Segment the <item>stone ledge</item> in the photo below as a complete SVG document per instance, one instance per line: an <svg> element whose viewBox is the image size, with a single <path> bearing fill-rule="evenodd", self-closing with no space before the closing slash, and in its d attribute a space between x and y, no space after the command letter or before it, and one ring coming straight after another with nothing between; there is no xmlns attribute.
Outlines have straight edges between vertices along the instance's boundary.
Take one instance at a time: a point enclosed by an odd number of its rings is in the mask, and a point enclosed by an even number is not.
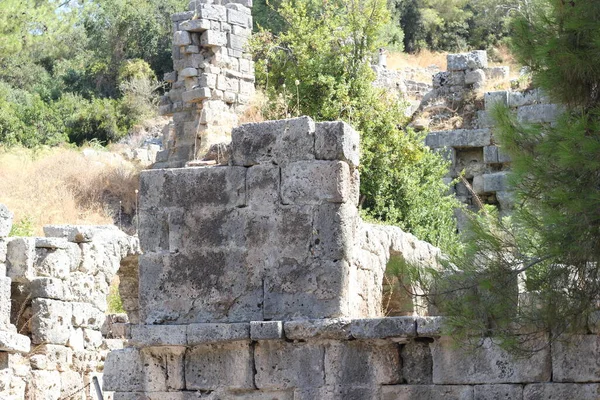
<svg viewBox="0 0 600 400"><path fill-rule="evenodd" d="M198 323L179 325L128 325L131 331L129 344L136 347L171 346L185 346L192 347L198 345L253 340L277 340L282 339L297 340L316 339L339 340L358 340L390 339L397 342L401 342L413 337L437 337L441 335L442 317L394 317L355 319L344 318L285 321L252 321L248 323Z"/></svg>
<svg viewBox="0 0 600 400"><path fill-rule="evenodd" d="M29 337L12 332L0 331L0 351L7 352L24 353L28 353L30 350L30 341Z"/></svg>

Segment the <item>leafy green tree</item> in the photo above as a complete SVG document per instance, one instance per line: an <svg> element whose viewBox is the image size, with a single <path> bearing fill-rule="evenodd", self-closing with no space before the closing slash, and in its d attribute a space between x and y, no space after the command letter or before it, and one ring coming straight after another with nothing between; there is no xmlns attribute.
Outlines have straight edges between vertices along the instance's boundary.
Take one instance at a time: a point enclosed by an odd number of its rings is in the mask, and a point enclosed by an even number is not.
<svg viewBox="0 0 600 400"><path fill-rule="evenodd" d="M600 69L594 61L600 50L600 3L590 0L568 3L560 0L545 0L536 8L516 19L512 41L517 59L531 68L534 83L555 101L566 106L564 114L553 124L523 124L505 108L496 108L495 115L500 144L513 160L511 178L517 206L511 218L499 221L492 212L473 219L472 246L464 258L456 260L450 271L456 272L446 281L443 293L462 293L464 296L440 296L452 316L450 325L455 333L499 336L512 348L522 348L522 342L540 333L545 333L554 339L564 332L585 331L589 315L596 310L600 295L600 147ZM521 295L516 296L517 282Z"/></svg>
<svg viewBox="0 0 600 400"><path fill-rule="evenodd" d="M361 191L361 205L366 216L377 220L396 224L438 245L449 247L455 244L455 227L451 212L456 204L441 179L447 171L447 166L438 155L431 153L423 144L422 136L403 126L406 121L401 101L372 86L374 75L368 62L382 44L379 37L382 28L388 22L389 14L385 0L336 0L325 2L314 0L283 0L278 11L287 26L278 36L264 30L256 36L254 46L257 63L257 81L271 100L272 109L267 110L267 117L274 118L290 115L308 115L318 120L345 120L359 130L362 142Z"/></svg>

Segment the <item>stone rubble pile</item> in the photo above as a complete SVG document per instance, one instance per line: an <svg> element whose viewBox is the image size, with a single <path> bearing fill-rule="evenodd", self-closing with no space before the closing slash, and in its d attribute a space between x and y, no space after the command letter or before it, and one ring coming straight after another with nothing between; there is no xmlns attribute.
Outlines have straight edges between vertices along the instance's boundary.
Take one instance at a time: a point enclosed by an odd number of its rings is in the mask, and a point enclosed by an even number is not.
<svg viewBox="0 0 600 400"><path fill-rule="evenodd" d="M228 141L231 129L238 125L238 117L244 110L254 93L254 67L252 58L247 49L247 42L252 31L251 0L221 0L217 1L195 0L190 3L190 11L172 15L174 35L173 40L173 56L174 72L165 75L165 81L171 83L171 89L161 102L160 111L161 115L173 116L174 126L170 136L163 141L164 150L158 153L156 168L173 167L182 167L189 161L201 158L213 144Z"/></svg>
<svg viewBox="0 0 600 400"><path fill-rule="evenodd" d="M0 266L3 277L5 270L8 278L0 278L0 308L0 351L18 352L23 355L0 353L0 399L32 399L57 400L77 391L78 398L95 399L94 389L90 385L93 376L101 378L105 356L109 351L123 347L123 337L103 335L101 331L106 322L107 300L110 285L124 260L131 264L140 252L137 238L126 235L113 226L75 226L64 225L44 227L45 237L15 237L0 239L0 245L3 250ZM9 325L8 344L4 330L9 317L23 335L17 335L15 326ZM4 206L0 205L0 227L3 227L2 212ZM5 234L6 229L0 229L0 237ZM132 316L138 311L133 308Z"/></svg>

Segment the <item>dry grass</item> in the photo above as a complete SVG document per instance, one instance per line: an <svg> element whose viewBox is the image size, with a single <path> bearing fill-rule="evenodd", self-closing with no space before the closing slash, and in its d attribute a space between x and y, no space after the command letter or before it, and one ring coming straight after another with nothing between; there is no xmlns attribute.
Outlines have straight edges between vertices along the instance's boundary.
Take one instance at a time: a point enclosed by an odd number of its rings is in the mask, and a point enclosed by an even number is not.
<svg viewBox="0 0 600 400"><path fill-rule="evenodd" d="M439 70L446 71L447 62L446 57L448 53L442 52L433 52L428 50L424 50L416 54L400 53L389 53L387 59L387 67L390 69L403 69L408 67L411 68L426 68L435 65L441 69Z"/></svg>
<svg viewBox="0 0 600 400"><path fill-rule="evenodd" d="M49 224L112 224L118 212L120 201L124 212L133 212L135 205L135 191L138 187L139 169L115 155L101 150L86 149L84 154L81 149L61 148L34 150L18 148L9 150L0 148L0 203L4 203L15 215L15 224L31 222L32 234L41 235L43 226Z"/></svg>
<svg viewBox="0 0 600 400"><path fill-rule="evenodd" d="M257 89L251 99L244 112L240 117L239 124L264 122L265 117L263 114L264 111L268 102L266 95L261 91Z"/></svg>

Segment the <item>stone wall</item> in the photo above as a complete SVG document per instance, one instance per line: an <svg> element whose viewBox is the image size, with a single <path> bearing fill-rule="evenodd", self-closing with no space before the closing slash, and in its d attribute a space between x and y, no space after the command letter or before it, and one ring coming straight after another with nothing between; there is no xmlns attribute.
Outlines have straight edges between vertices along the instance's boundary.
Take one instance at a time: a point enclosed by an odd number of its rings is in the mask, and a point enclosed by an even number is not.
<svg viewBox="0 0 600 400"><path fill-rule="evenodd" d="M443 317L426 316L428 309L415 292L405 317L382 317L382 276L391 257L434 267L440 256L439 250L393 227L365 224L357 214L357 187L358 137L351 127L341 122L316 124L307 117L242 126L233 130L230 165L147 171L143 173L140 196L141 244L145 253L140 259L140 324L130 324L128 347L109 353L105 364L104 389L113 392L115 400L194 399L323 399L412 399L496 399L539 400L571 395L580 400L597 399L600 394L600 339L596 328L550 346L541 337L533 344L539 348L530 359L514 358L487 339L470 352L456 346L442 331Z"/></svg>
<svg viewBox="0 0 600 400"><path fill-rule="evenodd" d="M21 237L1 238L7 234L11 225L4 207L0 206L0 244L2 250L0 260L0 276L9 276L0 279L0 351L10 351L0 354L0 399L18 399L53 400L71 398L97 399L91 383L93 377L102 377L104 360L108 351L123 347L126 317L116 318L106 315L109 286L123 264L129 277L139 251L138 239L128 236L113 226L100 227L86 226L48 226L44 228L45 237ZM8 333L2 331L6 329L10 312L13 325L8 325ZM136 307L131 307L130 314L135 322Z"/></svg>
<svg viewBox="0 0 600 400"><path fill-rule="evenodd" d="M164 150L160 152L157 158L156 168L173 167L182 167L189 161L203 158L213 144L229 141L231 129L238 124L238 118L250 100L254 92L254 68L251 56L247 51L246 45L252 29L251 0L195 0L190 3L190 11L172 15L174 36L173 41L173 56L174 72L167 74L164 79L171 84L171 90L161 99L160 114L173 116L174 128L163 142Z"/></svg>
<svg viewBox="0 0 600 400"><path fill-rule="evenodd" d="M495 104L499 103L510 107L516 114L519 122L549 124L553 123L562 109L559 105L550 103L540 90L513 91L509 90L485 91L488 81L508 81L508 67L488 67L486 51L476 51L469 53L448 55L448 71L436 74L433 79L433 89L424 99L420 107L420 113L428 112L431 124L439 126L445 123L452 125L449 121L456 120L458 124L456 129L432 129L426 138L426 144L431 148L442 153L451 163L449 180L459 177L463 171L466 182L460 181L451 188L461 202L473 209L478 207L474 194L485 204L494 204L500 209L502 216L509 212L512 206L512 197L507 184L507 173L510 168L510 159L498 145L494 133L494 128L490 113Z"/></svg>
<svg viewBox="0 0 600 400"><path fill-rule="evenodd" d="M10 319L11 309L11 279L6 274L7 238L11 230L13 215L3 204L0 204L0 399L9 398L23 398L26 384L24 378L24 374L21 367L22 354L27 354L30 350L30 339L26 336L19 334L15 325L11 323Z"/></svg>

